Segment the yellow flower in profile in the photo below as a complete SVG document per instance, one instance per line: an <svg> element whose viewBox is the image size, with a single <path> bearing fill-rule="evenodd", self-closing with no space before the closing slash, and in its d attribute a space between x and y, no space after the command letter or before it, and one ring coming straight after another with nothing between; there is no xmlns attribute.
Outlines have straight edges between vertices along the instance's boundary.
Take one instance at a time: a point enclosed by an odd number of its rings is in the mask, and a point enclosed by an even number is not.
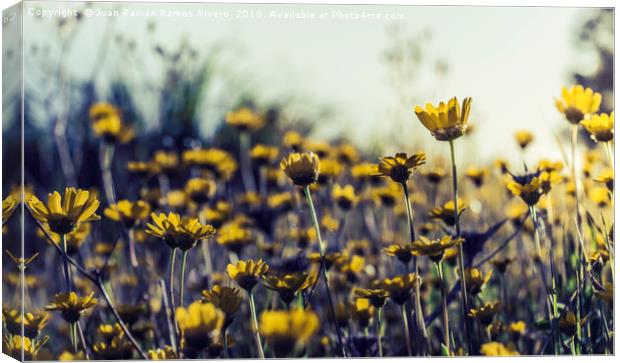
<svg viewBox="0 0 620 363"><path fill-rule="evenodd" d="M212 341L213 338L219 335L224 323L224 313L220 310L216 308L214 304L210 303L204 303L197 301L190 304L187 308L179 306L176 310L176 318L182 339L187 345L193 349L200 351L208 347Z"/></svg>
<svg viewBox="0 0 620 363"><path fill-rule="evenodd" d="M206 169L214 173L216 177L226 180L233 176L238 166L236 161L231 154L224 150L216 148L210 148L208 149L193 149L184 151L182 157L184 163L189 166L194 166Z"/></svg>
<svg viewBox="0 0 620 363"><path fill-rule="evenodd" d="M513 176L513 181L507 184L507 188L511 191L513 195L520 197L528 206L534 206L539 200L544 193L543 186L539 171L535 173L531 173L519 176Z"/></svg>
<svg viewBox="0 0 620 363"><path fill-rule="evenodd" d="M526 323L524 321L520 320L520 321L513 322L509 324L508 329L511 334L517 335L521 335L525 334L527 327Z"/></svg>
<svg viewBox="0 0 620 363"><path fill-rule="evenodd" d="M152 160L153 164L159 169L159 171L165 174L169 174L174 172L178 169L179 165L179 158L176 152L170 152L163 150L157 150L154 154Z"/></svg>
<svg viewBox="0 0 620 363"><path fill-rule="evenodd" d="M601 103L602 97L600 93L595 92L589 88L585 88L580 85L574 85L569 89L563 86L561 99L555 99L556 107L565 117L571 124L577 124L582 121L585 117L598 111Z"/></svg>
<svg viewBox="0 0 620 363"><path fill-rule="evenodd" d="M77 322L84 311L93 307L97 304L97 300L94 296L94 292L92 292L88 295L84 297L79 297L76 292L72 291L69 293L59 293L54 296L50 304L46 305L45 309L49 311L59 311L66 322L73 323Z"/></svg>
<svg viewBox="0 0 620 363"><path fill-rule="evenodd" d="M288 311L265 311L260 315L259 330L260 334L265 337L266 342L273 351L276 357L288 357L297 349L307 344L310 339L318 330L320 326L319 316L314 312L296 308Z"/></svg>
<svg viewBox="0 0 620 363"><path fill-rule="evenodd" d="M438 219L442 221L447 225L452 226L456 223L454 213L454 201L450 200L441 207L437 207L432 209L428 214L429 218L434 219ZM462 214L465 210L467 208L465 202L459 199L458 204L458 215Z"/></svg>
<svg viewBox="0 0 620 363"><path fill-rule="evenodd" d="M225 314L224 328L227 328L232 322L239 310L239 308L243 300L239 289L234 287L222 286L215 284L211 290L202 290L202 301L205 302L211 303Z"/></svg>
<svg viewBox="0 0 620 363"><path fill-rule="evenodd" d="M335 152L337 156L338 160L349 165L358 162L359 158L359 153L356 147L349 143L344 143L339 145Z"/></svg>
<svg viewBox="0 0 620 363"><path fill-rule="evenodd" d="M524 149L532 142L534 138L534 134L531 132L527 130L520 130L515 133L515 138L519 146L523 149Z"/></svg>
<svg viewBox="0 0 620 363"><path fill-rule="evenodd" d="M559 328L565 335L572 336L576 334L576 329L577 321L576 316L573 311L568 311L559 319L558 324Z"/></svg>
<svg viewBox="0 0 620 363"><path fill-rule="evenodd" d="M479 308L474 309L470 309L469 316L478 319L482 325L487 326L492 323L494 317L501 307L501 302L495 302L493 303L488 303L483 306Z"/></svg>
<svg viewBox="0 0 620 363"><path fill-rule="evenodd" d="M277 147L272 147L262 144L257 144L252 148L250 152L250 156L255 163L260 166L265 165L272 164L276 159L278 157L279 151Z"/></svg>
<svg viewBox="0 0 620 363"><path fill-rule="evenodd" d="M9 309L2 307L2 313L3 321L8 332L14 335L21 335L23 326L23 335L28 338L35 339L47 324L48 319L48 315L44 313L32 312L27 312L23 314L19 311L15 309Z"/></svg>
<svg viewBox="0 0 620 363"><path fill-rule="evenodd" d="M85 190L72 188L66 188L62 197L59 192L55 191L48 195L48 201L47 205L40 201L36 196L32 196L27 203L34 218L42 223L47 224L52 232L62 235L70 233L82 223L101 219L95 212L99 206L99 202L93 193Z"/></svg>
<svg viewBox="0 0 620 363"><path fill-rule="evenodd" d="M201 204L206 202L215 194L216 188L216 184L213 180L202 178L192 178L187 181L185 188L185 194L196 203Z"/></svg>
<svg viewBox="0 0 620 363"><path fill-rule="evenodd" d="M393 157L385 157L381 158L378 167L378 172L374 175L389 177L394 181L400 184L405 184L415 170L426 162L426 155L422 151L409 156L405 153L398 153Z"/></svg>
<svg viewBox="0 0 620 363"><path fill-rule="evenodd" d="M127 200L121 200L116 203L111 205L104 210L104 215L110 219L118 222L122 222L128 228L132 228L138 223L148 218L151 208L148 203L141 200L134 202Z"/></svg>
<svg viewBox="0 0 620 363"><path fill-rule="evenodd" d="M385 278L381 283L383 287L389 294L390 299L399 305L403 305L410 297L412 288L414 288L418 278L416 274L410 273L406 275L397 276L392 278Z"/></svg>
<svg viewBox="0 0 620 363"><path fill-rule="evenodd" d="M264 118L260 115L249 108L245 107L242 107L235 111L228 112L226 116L226 123L231 126L241 131L254 131L259 129L263 127L264 123Z"/></svg>
<svg viewBox="0 0 620 363"><path fill-rule="evenodd" d="M280 162L280 167L293 182L296 185L304 187L317 182L319 175L320 165L320 161L317 155L313 153L291 153Z"/></svg>
<svg viewBox="0 0 620 363"><path fill-rule="evenodd" d="M594 186L596 187L587 188L587 192L586 192L588 199L600 208L604 208L610 203L609 194L607 187L599 186Z"/></svg>
<svg viewBox="0 0 620 363"><path fill-rule="evenodd" d="M342 172L344 166L337 159L333 158L322 158L319 153L315 154L321 158L318 180L316 181L320 184L326 184L335 181Z"/></svg>
<svg viewBox="0 0 620 363"><path fill-rule="evenodd" d="M408 264L412 258L412 247L410 243L406 244L393 244L388 246L383 249L386 255L391 256L395 256L400 261L405 264Z"/></svg>
<svg viewBox="0 0 620 363"><path fill-rule="evenodd" d="M381 288L377 289L354 288L353 293L357 296L363 298L368 299L373 306L377 308L380 308L384 306L386 300L389 295L387 291Z"/></svg>
<svg viewBox="0 0 620 363"><path fill-rule="evenodd" d="M305 272L291 272L293 273L265 275L263 279L265 287L278 293L280 297L287 305L291 303L297 294L311 286L315 278L311 275Z"/></svg>
<svg viewBox="0 0 620 363"><path fill-rule="evenodd" d="M418 118L421 122L431 133L438 141L451 141L463 135L467 129L467 124L471 106L472 99L469 97L463 100L461 108L456 97L452 97L447 104L441 101L437 107L433 106L431 103L427 103L425 109L417 105L414 110Z"/></svg>
<svg viewBox="0 0 620 363"><path fill-rule="evenodd" d="M99 342L93 345L92 349L94 355L96 359L101 360L128 360L132 358L133 354L133 347L131 343L125 338L118 336L114 336L110 341L104 342Z"/></svg>
<svg viewBox="0 0 620 363"><path fill-rule="evenodd" d="M442 260L446 251L447 250L463 242L463 238L451 238L453 237L448 235L438 239L429 239L421 235L419 239L413 242L411 248L413 254L417 256L428 256L432 261L437 263Z"/></svg>
<svg viewBox="0 0 620 363"><path fill-rule="evenodd" d="M215 236L216 231L214 227L210 225L203 225L195 218L180 217L178 214L170 212L167 216L161 212L159 215L151 212L151 218L154 223L147 223L146 233L155 237L162 239L166 244L172 248L179 248L184 251L186 251L194 247L199 240Z"/></svg>
<svg viewBox="0 0 620 363"><path fill-rule="evenodd" d="M593 179L594 182L601 183L605 184L607 188L610 192L613 192L614 186L614 171L611 169L604 169L599 175L599 176Z"/></svg>
<svg viewBox="0 0 620 363"><path fill-rule="evenodd" d="M18 204L17 200L11 195L8 195L2 202L2 222L3 226L4 224L12 215Z"/></svg>
<svg viewBox="0 0 620 363"><path fill-rule="evenodd" d="M351 176L362 183L370 182L377 185L381 180L380 176L377 175L378 171L378 167L377 164L362 162L351 167Z"/></svg>
<svg viewBox="0 0 620 363"><path fill-rule="evenodd" d="M520 355L515 349L514 347L510 346L506 346L501 343L497 342L488 342L483 344L482 344L480 349L480 353L485 356L515 356Z"/></svg>
<svg viewBox="0 0 620 363"><path fill-rule="evenodd" d="M2 352L19 361L32 361L36 359L38 351L47 341L49 337L45 337L39 341L17 335L3 335L3 347ZM21 357L23 352L23 358Z"/></svg>
<svg viewBox="0 0 620 363"><path fill-rule="evenodd" d="M580 122L583 127L590 133L591 137L594 141L601 142L608 142L612 140L614 135L614 111L609 114L596 114L592 115L589 119L585 119Z"/></svg>
<svg viewBox="0 0 620 363"><path fill-rule="evenodd" d="M134 161L127 161L127 171L131 174L138 178L145 179L157 174L160 170L158 165L152 162Z"/></svg>
<svg viewBox="0 0 620 363"><path fill-rule="evenodd" d="M228 274L231 279L236 281L243 289L250 291L267 272L269 270L269 266L260 258L258 261L250 260L245 261L240 259L236 264L227 264L227 270Z"/></svg>
<svg viewBox="0 0 620 363"><path fill-rule="evenodd" d="M349 184L344 186L340 186L339 184L335 184L332 190L332 196L333 200L337 203L340 208L347 211L356 206L359 200L359 198L356 194L353 186Z"/></svg>
<svg viewBox="0 0 620 363"><path fill-rule="evenodd" d="M277 210L283 212L290 211L294 206L294 195L290 192L284 192L280 193L273 194L268 196L267 203L270 209Z"/></svg>
<svg viewBox="0 0 620 363"><path fill-rule="evenodd" d="M382 187L376 187L371 190L371 194L372 198L377 205L382 205L388 207L394 207L399 200L402 200L402 188L399 184L391 182L387 185Z"/></svg>

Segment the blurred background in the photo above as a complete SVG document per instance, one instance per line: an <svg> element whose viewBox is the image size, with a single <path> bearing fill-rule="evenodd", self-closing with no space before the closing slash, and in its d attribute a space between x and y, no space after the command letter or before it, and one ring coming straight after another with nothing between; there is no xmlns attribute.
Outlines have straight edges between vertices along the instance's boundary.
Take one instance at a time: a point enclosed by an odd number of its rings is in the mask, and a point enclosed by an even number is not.
<svg viewBox="0 0 620 363"><path fill-rule="evenodd" d="M371 155L389 154L398 150L446 153L419 123L411 109L416 105L459 97L473 96L471 142L460 146L462 163L489 161L499 155L517 163L522 159L514 139L515 130L528 129L537 135L525 158L533 162L541 157L561 158L555 137L565 137L566 124L553 105L563 86L579 82L604 94L602 113L613 109L613 10L577 8L281 5L97 3L28 2L24 19L24 66L27 154L35 174L43 175L61 158L53 143L65 137L75 170L89 161L87 108L96 101L107 101L122 107L126 121L138 128L136 158L146 158L154 148L185 148L209 138L225 145L230 134L222 121L226 112L240 105L250 105L266 113L279 128L265 128L265 136L280 128L296 127L305 130L313 138L346 138ZM4 149L9 155L19 144L9 134L17 132L19 75L9 65L19 57L9 43L5 46ZM273 11L279 14L315 12L372 13L391 20L352 19L309 20L265 18ZM37 17L42 10L78 9L79 17ZM108 11L155 12L157 16L83 16L88 12L101 15ZM195 17L197 10L229 13L229 19ZM15 165L5 159L5 170L16 170ZM74 180L79 172L65 170ZM191 18L183 17L184 12L194 12Z"/></svg>

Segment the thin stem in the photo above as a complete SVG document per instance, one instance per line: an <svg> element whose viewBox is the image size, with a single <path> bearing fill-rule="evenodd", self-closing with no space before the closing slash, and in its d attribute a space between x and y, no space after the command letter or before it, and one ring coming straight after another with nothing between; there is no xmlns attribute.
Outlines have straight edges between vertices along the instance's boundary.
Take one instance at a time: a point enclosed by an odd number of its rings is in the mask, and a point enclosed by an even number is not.
<svg viewBox="0 0 620 363"><path fill-rule="evenodd" d="M310 191L309 186L305 186L304 191L315 229L319 246L319 248L321 257L320 274L322 270L322 275L326 288L329 305L330 314L338 337L339 348L341 351L343 357L347 357L345 351L341 333L337 323L333 301L329 285L329 281L326 268L324 267L325 263L324 261L325 257L325 247L322 241L318 219Z"/></svg>
<svg viewBox="0 0 620 363"><path fill-rule="evenodd" d="M377 314L376 329L377 339L378 351L379 357L383 357L382 336L382 327L383 313L383 309L384 308L381 307L377 308Z"/></svg>
<svg viewBox="0 0 620 363"><path fill-rule="evenodd" d="M174 284L173 286L174 280L173 278L174 274L174 268L176 257L176 248L173 248L171 252L169 268L169 277L168 282L169 286L169 297L172 311L174 312L175 308L174 291Z"/></svg>
<svg viewBox="0 0 620 363"><path fill-rule="evenodd" d="M134 229L133 227L128 229L128 236L129 244L128 242L129 249L129 253L131 264L134 268L138 268L138 262L136 254L135 245L135 238Z"/></svg>
<svg viewBox="0 0 620 363"><path fill-rule="evenodd" d="M440 281L441 287L442 307L444 331L444 344L450 353L450 342L449 321L447 303L447 296L445 282L443 274L442 263L440 261L435 264Z"/></svg>
<svg viewBox="0 0 620 363"><path fill-rule="evenodd" d="M417 331L418 341L418 345L423 353L428 342L427 335L421 304L420 283L415 283L415 295L414 306L416 321ZM413 222L413 215L408 188L406 183L402 183L403 190L406 206L411 243L415 241L416 237ZM412 259L413 269L417 280L419 272L417 256L413 256Z"/></svg>
<svg viewBox="0 0 620 363"><path fill-rule="evenodd" d="M259 331L258 324L256 309L255 305L253 292L249 290L249 298L251 315L252 323L252 329L254 334L255 342L257 347L258 353L260 359L265 359L264 351L263 350Z"/></svg>
<svg viewBox="0 0 620 363"><path fill-rule="evenodd" d="M223 334L223 338L222 336L223 342L223 346L224 354L225 358L229 359L230 358L230 354L228 346L227 331L227 329L225 329L222 334Z"/></svg>
<svg viewBox="0 0 620 363"><path fill-rule="evenodd" d="M103 140L100 145L101 159L102 157L101 165L101 169L105 195L108 205L112 205L116 203L116 199L112 174L111 170L111 166L113 158L114 152L114 145L106 144Z"/></svg>
<svg viewBox="0 0 620 363"><path fill-rule="evenodd" d="M175 352L178 352L176 341L176 330L173 326L172 313L169 304L165 282L163 278L159 280L159 285L162 293L162 297L164 309L166 316L166 322L168 327L170 343L171 346Z"/></svg>
<svg viewBox="0 0 620 363"><path fill-rule="evenodd" d="M467 290L465 278L465 274L464 253L462 244L458 244L458 253L459 277L461 284L461 307L465 341L471 353L472 353L472 347L470 338L469 321L467 313L469 310L468 303ZM460 226L460 220L458 204L458 180L456 163L454 145L454 140L449 141L451 156L453 193L454 215L456 234L457 239L461 235Z"/></svg>
<svg viewBox="0 0 620 363"><path fill-rule="evenodd" d="M63 262L63 270L65 278L67 293L69 293L73 290L72 279L70 270L67 258L67 247L66 236L65 234L61 234L60 236L62 243L63 254L62 258Z"/></svg>
<svg viewBox="0 0 620 363"><path fill-rule="evenodd" d="M242 181L246 192L256 192L256 187L254 179L252 172L252 168L251 161L249 153L250 143L250 134L246 131L240 131L240 157L241 167Z"/></svg>
<svg viewBox="0 0 620 363"><path fill-rule="evenodd" d="M181 306L184 306L184 300L185 278L186 262L189 250L183 252L181 268L181 272L180 287L181 287L180 294L180 302Z"/></svg>
<svg viewBox="0 0 620 363"><path fill-rule="evenodd" d="M406 311L405 306L403 303L402 305L400 305L401 312L401 316L403 323L403 333L406 343L407 352L408 356L412 356L411 338L409 335L409 328L407 320L407 315Z"/></svg>

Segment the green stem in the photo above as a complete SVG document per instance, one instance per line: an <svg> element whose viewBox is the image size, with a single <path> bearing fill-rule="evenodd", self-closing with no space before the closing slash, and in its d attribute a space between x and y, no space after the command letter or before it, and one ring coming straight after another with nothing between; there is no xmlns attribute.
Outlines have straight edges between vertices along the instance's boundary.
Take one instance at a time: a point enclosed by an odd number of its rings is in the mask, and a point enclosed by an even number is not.
<svg viewBox="0 0 620 363"><path fill-rule="evenodd" d="M174 313L175 310L174 289L174 267L176 258L176 254L177 252L176 248L173 248L171 254L170 258L169 273L169 296L171 308Z"/></svg>
<svg viewBox="0 0 620 363"><path fill-rule="evenodd" d="M184 306L184 300L185 278L186 262L189 250L185 250L187 251L183 251L182 262L181 268L180 289L181 287L180 294L180 302L181 306Z"/></svg>
<svg viewBox="0 0 620 363"><path fill-rule="evenodd" d="M258 353L260 359L265 359L265 357L262 345L259 331L258 324L256 309L254 300L254 296L252 291L250 291L249 294L250 309L251 313L252 323L252 329L254 333L255 341L257 347Z"/></svg>
<svg viewBox="0 0 620 363"><path fill-rule="evenodd" d="M411 338L409 335L409 328L407 320L407 315L406 311L405 306L403 303L402 305L400 305L401 312L401 316L403 323L403 333L406 343L407 352L408 356L412 356Z"/></svg>
<svg viewBox="0 0 620 363"><path fill-rule="evenodd" d="M131 264L134 268L138 268L138 262L136 254L135 245L135 238L134 229L133 227L128 229L128 234L129 244L128 242L130 260Z"/></svg>
<svg viewBox="0 0 620 363"><path fill-rule="evenodd" d="M309 186L305 186L304 191L315 229L319 246L321 258L321 263L320 268L322 272L322 276L325 284L329 303L329 308L332 321L338 337L339 348L343 357L346 357L341 331L337 323L333 301L329 285L329 281L326 269L324 268L325 248L321 235L318 219L312 198L310 191Z"/></svg>
<svg viewBox="0 0 620 363"><path fill-rule="evenodd" d="M69 293L73 290L71 273L70 270L67 257L67 248L66 235L61 233L60 237L61 239L64 256L63 257L63 270L65 278L67 290L67 293Z"/></svg>
<svg viewBox="0 0 620 363"><path fill-rule="evenodd" d="M223 332L223 338L222 336L223 342L223 347L225 358L229 359L230 357L230 355L228 345L227 333L227 329L226 328Z"/></svg>
<svg viewBox="0 0 620 363"><path fill-rule="evenodd" d="M458 256L459 276L461 288L461 307L464 335L466 344L468 347L471 354L473 350L470 338L469 320L468 313L469 309L468 304L467 290L465 278L464 252L462 244L458 244ZM458 194L458 179L455 154L454 141L450 140L449 142L451 155L453 192L454 214L456 233L456 238L459 238L461 234L460 227L460 220L458 204L459 199Z"/></svg>

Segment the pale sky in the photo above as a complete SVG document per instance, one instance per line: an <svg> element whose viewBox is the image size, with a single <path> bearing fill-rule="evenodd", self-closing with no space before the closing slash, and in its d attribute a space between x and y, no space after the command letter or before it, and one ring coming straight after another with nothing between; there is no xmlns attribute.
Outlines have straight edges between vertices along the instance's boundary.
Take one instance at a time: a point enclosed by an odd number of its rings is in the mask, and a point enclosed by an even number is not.
<svg viewBox="0 0 620 363"><path fill-rule="evenodd" d="M125 5L116 4L119 8L190 11L228 11L233 18L238 10L261 10L268 14L272 10L284 14L291 10L319 13L337 10L348 12L398 13L405 17L400 20L345 21L339 20L217 19L152 16L158 26L154 37L168 49L174 49L182 38L199 49L206 49L215 44L228 44L233 50L226 67L248 79L248 83L267 101L284 97L309 98L311 104L325 104L334 108L336 115L317 129L317 136L347 135L360 145L376 137L378 128L392 127L388 114L392 111L394 95L389 87L387 69L381 59L381 53L387 44L386 27L397 22L409 35L429 29L434 36L422 55L445 60L450 70L446 78L439 79L427 69L421 73L414 97L421 102L470 96L474 98L472 118L476 125L478 156L489 159L501 154L518 158L513 135L518 128L536 131L537 138L530 153L560 157L550 132L565 125L555 109L553 99L560 94L562 86L569 83L572 69L593 69L592 59L579 54L572 46L576 30L588 10L572 8L525 8L402 6L353 6L182 4L167 5L134 3ZM77 77L87 77L96 56L93 50L103 39L107 18L88 16L73 45L67 63ZM115 19L115 32L137 39L138 49L146 52L149 46L145 30L148 19L122 16ZM32 41L56 36L49 34L50 22L26 16L25 26L34 30L27 35ZM411 111L413 104L403 111L411 113L411 138L431 144L431 138L421 126ZM145 55L139 66L157 80L160 76L158 66ZM80 6L75 4L41 3L39 7L47 9ZM124 64L118 68L109 66L106 72L123 72ZM112 4L98 4L93 7L112 9ZM100 86L104 91L106 75L102 73Z"/></svg>

